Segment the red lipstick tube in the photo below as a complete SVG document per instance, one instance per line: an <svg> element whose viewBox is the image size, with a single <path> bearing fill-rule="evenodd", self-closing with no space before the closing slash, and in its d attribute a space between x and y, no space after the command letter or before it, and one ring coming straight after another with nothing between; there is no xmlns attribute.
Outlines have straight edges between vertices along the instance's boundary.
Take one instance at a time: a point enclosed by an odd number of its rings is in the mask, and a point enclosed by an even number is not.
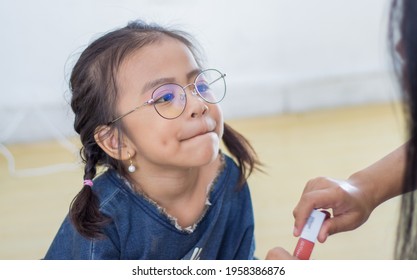
<svg viewBox="0 0 417 280"><path fill-rule="evenodd" d="M325 219L328 215L327 213L317 210L313 210L308 219L307 222L303 228L302 232L295 249L293 255L302 260L308 260L310 257L319 232L322 225Z"/></svg>

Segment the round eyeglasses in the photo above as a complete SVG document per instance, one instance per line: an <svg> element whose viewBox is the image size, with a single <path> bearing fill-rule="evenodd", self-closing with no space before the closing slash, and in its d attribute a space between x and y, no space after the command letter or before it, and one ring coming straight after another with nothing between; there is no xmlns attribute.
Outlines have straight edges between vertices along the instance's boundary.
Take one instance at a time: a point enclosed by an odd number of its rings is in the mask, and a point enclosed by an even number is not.
<svg viewBox="0 0 417 280"><path fill-rule="evenodd" d="M226 86L225 77L226 75L215 69L207 69L200 72L196 77L193 83L183 86L173 83L164 84L155 89L152 94L152 98L128 112L120 116L108 123L108 125L112 124L131 113L146 105L152 105L160 116L166 119L174 119L180 116L185 109L187 101L187 96L185 90L188 86L193 86L192 94L195 96L197 95L202 98L206 102L212 104L219 103L225 97L226 91Z"/></svg>

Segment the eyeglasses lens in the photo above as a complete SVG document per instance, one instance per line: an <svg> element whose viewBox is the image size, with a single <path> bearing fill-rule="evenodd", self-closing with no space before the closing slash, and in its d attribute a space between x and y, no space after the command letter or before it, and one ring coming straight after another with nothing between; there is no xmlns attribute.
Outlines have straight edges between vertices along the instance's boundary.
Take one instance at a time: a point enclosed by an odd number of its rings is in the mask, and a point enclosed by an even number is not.
<svg viewBox="0 0 417 280"><path fill-rule="evenodd" d="M221 72L213 69L209 69L204 71L197 76L195 83L196 88L199 94L206 102L214 104L220 102L224 98L226 90L226 86L224 76Z"/></svg>
<svg viewBox="0 0 417 280"><path fill-rule="evenodd" d="M155 100L154 105L157 112L163 117L167 119L173 119L179 116L184 111L186 103L186 99L184 90L179 85L173 84L167 84L158 88L153 94L153 99Z"/></svg>

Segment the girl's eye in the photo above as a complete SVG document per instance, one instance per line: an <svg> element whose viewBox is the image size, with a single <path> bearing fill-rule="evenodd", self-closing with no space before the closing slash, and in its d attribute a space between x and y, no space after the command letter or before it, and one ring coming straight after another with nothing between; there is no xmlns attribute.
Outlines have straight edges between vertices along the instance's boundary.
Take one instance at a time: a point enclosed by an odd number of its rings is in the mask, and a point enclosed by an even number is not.
<svg viewBox="0 0 417 280"><path fill-rule="evenodd" d="M209 91L210 89L209 85L206 83L199 83L201 84L197 84L197 86L196 86L199 93L203 94Z"/></svg>
<svg viewBox="0 0 417 280"><path fill-rule="evenodd" d="M174 93L165 93L156 100L155 103L158 103L171 102L175 97Z"/></svg>

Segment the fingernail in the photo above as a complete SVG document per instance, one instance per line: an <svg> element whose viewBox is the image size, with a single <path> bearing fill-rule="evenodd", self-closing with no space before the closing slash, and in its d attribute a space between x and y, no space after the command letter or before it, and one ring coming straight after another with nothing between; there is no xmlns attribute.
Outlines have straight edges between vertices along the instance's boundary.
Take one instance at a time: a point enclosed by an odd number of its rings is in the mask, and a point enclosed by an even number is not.
<svg viewBox="0 0 417 280"><path fill-rule="evenodd" d="M298 236L298 230L295 226L293 229L293 234L294 236Z"/></svg>

